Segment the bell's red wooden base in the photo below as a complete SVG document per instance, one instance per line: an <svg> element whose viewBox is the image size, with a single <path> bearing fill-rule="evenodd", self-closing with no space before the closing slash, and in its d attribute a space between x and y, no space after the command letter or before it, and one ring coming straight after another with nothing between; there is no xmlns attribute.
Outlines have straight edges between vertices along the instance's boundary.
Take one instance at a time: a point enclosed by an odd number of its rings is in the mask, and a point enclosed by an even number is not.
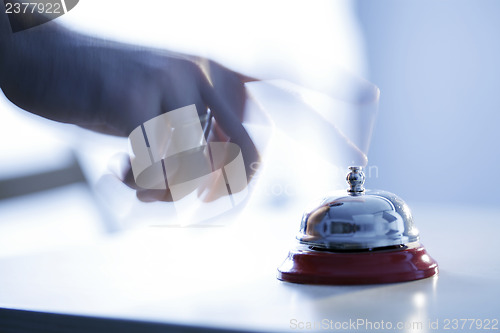
<svg viewBox="0 0 500 333"><path fill-rule="evenodd" d="M430 277L438 273L438 263L428 255L424 247L419 243L413 243L402 249L353 253L346 253L298 249L292 250L285 261L278 269L278 279L288 282L307 284L340 285L376 284L409 281Z"/></svg>

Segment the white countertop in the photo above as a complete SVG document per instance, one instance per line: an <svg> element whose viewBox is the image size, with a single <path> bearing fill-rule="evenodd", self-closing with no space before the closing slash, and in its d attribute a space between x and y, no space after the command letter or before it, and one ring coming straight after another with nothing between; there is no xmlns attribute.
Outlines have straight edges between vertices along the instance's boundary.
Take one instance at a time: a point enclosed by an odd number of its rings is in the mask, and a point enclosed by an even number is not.
<svg viewBox="0 0 500 333"><path fill-rule="evenodd" d="M59 251L55 250L0 258L0 307L70 314L141 320L223 328L284 331L310 324L318 330L326 325L324 320L344 322L363 320L377 326L382 322L424 323L422 329L412 330L430 332L429 323L438 320L441 330L447 319L499 319L500 265L496 251L496 239L500 230L497 223L500 210L458 206L414 205L413 211L426 248L440 265L440 276L407 283L359 286L316 286L285 283L276 279L276 268L285 258L299 224L299 216L283 214L283 210L245 210L236 221L226 227L186 228L159 226L139 227L86 244ZM359 331L367 330L365 326L359 326Z"/></svg>

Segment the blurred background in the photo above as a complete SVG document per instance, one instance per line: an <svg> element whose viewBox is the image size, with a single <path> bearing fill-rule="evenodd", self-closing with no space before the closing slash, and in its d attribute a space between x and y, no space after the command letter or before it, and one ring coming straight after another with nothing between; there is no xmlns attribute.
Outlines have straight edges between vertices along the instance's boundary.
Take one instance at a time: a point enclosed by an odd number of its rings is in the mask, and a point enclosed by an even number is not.
<svg viewBox="0 0 500 333"><path fill-rule="evenodd" d="M264 79L283 78L320 91L332 91L335 84L328 81L327 76L334 77L339 69L370 81L380 88L380 106L369 152L368 187L388 189L411 201L459 203L494 205L500 202L498 194L484 192L500 185L500 178L492 175L492 170L500 162L498 125L500 118L500 94L496 93L500 85L500 41L497 36L500 26L500 2L493 0L424 1L370 0L316 1L312 3L297 1L257 1L248 6L220 0L208 4L198 1L145 1L141 7L148 15L139 15L135 4L129 1L100 3L88 0L81 3L78 9L61 18L64 23L83 31L123 41L178 50L210 57L232 68Z"/></svg>
<svg viewBox="0 0 500 333"><path fill-rule="evenodd" d="M409 201L440 202L473 205L500 205L500 194L493 189L500 187L500 179L495 171L500 162L500 132L497 127L500 122L500 40L497 35L500 30L500 2L487 0L429 1L408 1L386 0L377 1L359 0L357 4L357 14L362 27L369 66L369 79L381 89L380 108L369 154L369 164L378 166L378 178L370 179L370 187L383 188L398 194Z"/></svg>

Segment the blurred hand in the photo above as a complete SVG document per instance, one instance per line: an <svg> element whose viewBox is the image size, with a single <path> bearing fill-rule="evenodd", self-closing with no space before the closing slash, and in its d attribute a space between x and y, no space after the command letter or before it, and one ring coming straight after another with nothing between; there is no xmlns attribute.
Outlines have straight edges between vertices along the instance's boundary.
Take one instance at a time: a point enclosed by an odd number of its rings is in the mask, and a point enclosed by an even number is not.
<svg viewBox="0 0 500 333"><path fill-rule="evenodd" d="M228 69L212 61L192 56L104 41L66 30L51 22L45 25L11 35L5 43L6 47L0 69L0 86L9 100L25 110L56 121L75 124L93 130L113 135L128 136L134 128L163 113L195 103L199 114L205 114L209 107L215 120L210 138L215 141L230 141L238 145L242 152L248 178L251 178L251 164L260 158L251 139L242 124L246 95L244 83L251 79ZM148 200L148 191L139 191L139 196ZM159 199L158 195L153 195L154 200Z"/></svg>

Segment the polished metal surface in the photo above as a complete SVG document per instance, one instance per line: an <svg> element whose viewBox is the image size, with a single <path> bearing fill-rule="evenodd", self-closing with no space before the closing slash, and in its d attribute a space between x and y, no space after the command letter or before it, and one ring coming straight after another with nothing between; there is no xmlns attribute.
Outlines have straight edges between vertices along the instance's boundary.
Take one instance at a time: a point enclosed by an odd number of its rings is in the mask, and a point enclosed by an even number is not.
<svg viewBox="0 0 500 333"><path fill-rule="evenodd" d="M338 191L325 198L313 209L303 215L300 232L297 238L301 243L319 248L335 250L364 250L408 244L419 240L418 230L414 227L413 220L410 210L404 201L393 193L377 190L364 190L363 186L365 178L361 167L350 167L351 171L347 177L350 188L346 191Z"/></svg>
<svg viewBox="0 0 500 333"><path fill-rule="evenodd" d="M351 187L347 190L350 195L357 195L362 193L365 191L364 184L365 180L365 176L363 172L361 167L359 167L353 166L348 168L352 171L347 175L346 180L350 186Z"/></svg>

